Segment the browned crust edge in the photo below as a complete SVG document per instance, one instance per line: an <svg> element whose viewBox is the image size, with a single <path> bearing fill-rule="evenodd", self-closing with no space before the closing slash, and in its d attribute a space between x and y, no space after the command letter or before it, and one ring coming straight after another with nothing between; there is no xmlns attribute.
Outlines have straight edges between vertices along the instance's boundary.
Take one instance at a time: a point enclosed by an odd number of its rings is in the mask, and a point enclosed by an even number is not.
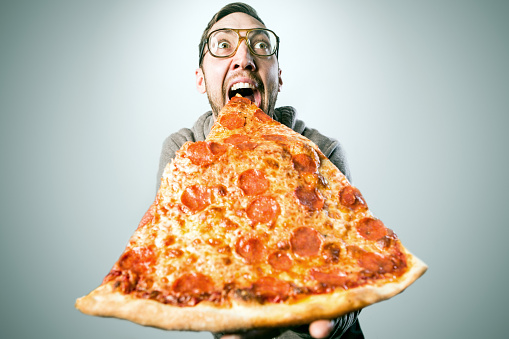
<svg viewBox="0 0 509 339"><path fill-rule="evenodd" d="M75 306L83 313L96 316L115 317L129 320L144 326L150 326L168 330L209 331L213 332L230 331L261 327L279 327L309 323L315 320L321 319L334 318L344 314L390 298L400 293L422 275L427 269L427 265L414 256L407 252L410 269L402 276L395 281L387 283L381 282L375 286L365 286L331 294L313 295L296 303L288 304L267 304L263 305L242 303L235 304L230 308L218 308L209 303L203 302L193 307L181 307L164 304L151 300L133 298L112 290L112 286L107 284L99 287L86 296L78 299Z"/></svg>

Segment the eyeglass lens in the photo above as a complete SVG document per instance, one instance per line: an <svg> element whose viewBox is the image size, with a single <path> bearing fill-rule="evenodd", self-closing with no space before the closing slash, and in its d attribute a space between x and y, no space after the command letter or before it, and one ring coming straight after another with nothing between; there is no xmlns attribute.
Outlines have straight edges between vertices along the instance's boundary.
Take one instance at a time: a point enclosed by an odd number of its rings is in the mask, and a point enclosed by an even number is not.
<svg viewBox="0 0 509 339"><path fill-rule="evenodd" d="M216 57L227 57L233 54L237 49L239 42L239 35L236 31L230 30L219 30L211 34L208 40L209 51ZM246 38L246 42L254 53L261 56L267 56L271 55L275 52L277 45L277 38L271 31L259 29L261 30L252 30L247 33Z"/></svg>

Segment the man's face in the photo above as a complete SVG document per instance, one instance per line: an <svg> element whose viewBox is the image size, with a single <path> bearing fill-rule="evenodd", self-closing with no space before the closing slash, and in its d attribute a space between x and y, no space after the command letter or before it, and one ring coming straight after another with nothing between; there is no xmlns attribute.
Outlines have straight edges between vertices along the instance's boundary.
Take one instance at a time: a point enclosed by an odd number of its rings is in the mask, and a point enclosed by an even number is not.
<svg viewBox="0 0 509 339"><path fill-rule="evenodd" d="M197 87L200 93L206 92L215 117L223 107L235 93L236 88L248 87L252 89L252 95L246 96L265 112L272 115L278 93L282 84L281 74L276 56L262 57L251 54L245 40L242 41L235 55L227 58L217 58L213 56L205 49L202 67L196 70ZM257 28L265 28L263 24L254 18L244 13L233 13L218 21L212 27L210 32L222 28L246 29ZM240 31L241 36L245 36L245 32Z"/></svg>

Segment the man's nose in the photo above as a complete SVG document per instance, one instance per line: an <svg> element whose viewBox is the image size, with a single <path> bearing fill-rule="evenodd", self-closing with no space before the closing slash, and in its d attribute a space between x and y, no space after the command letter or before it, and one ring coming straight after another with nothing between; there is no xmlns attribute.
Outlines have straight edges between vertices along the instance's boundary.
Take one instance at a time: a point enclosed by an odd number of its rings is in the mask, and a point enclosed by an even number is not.
<svg viewBox="0 0 509 339"><path fill-rule="evenodd" d="M253 71L257 70L256 69L254 58L249 49L247 43L244 38L240 43L231 63L231 70L240 69L247 69Z"/></svg>

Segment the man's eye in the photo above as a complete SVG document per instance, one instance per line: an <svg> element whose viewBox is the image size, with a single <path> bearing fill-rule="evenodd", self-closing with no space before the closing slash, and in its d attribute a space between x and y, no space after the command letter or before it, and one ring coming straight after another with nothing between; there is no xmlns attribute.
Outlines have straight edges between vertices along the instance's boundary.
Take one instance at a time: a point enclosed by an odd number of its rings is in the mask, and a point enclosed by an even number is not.
<svg viewBox="0 0 509 339"><path fill-rule="evenodd" d="M259 42L255 42L253 46L254 46L255 49L261 50L265 50L269 49L269 44L267 42L263 41L257 41Z"/></svg>
<svg viewBox="0 0 509 339"><path fill-rule="evenodd" d="M226 49L230 48L230 44L228 42L224 41L218 43L218 48L221 49Z"/></svg>

